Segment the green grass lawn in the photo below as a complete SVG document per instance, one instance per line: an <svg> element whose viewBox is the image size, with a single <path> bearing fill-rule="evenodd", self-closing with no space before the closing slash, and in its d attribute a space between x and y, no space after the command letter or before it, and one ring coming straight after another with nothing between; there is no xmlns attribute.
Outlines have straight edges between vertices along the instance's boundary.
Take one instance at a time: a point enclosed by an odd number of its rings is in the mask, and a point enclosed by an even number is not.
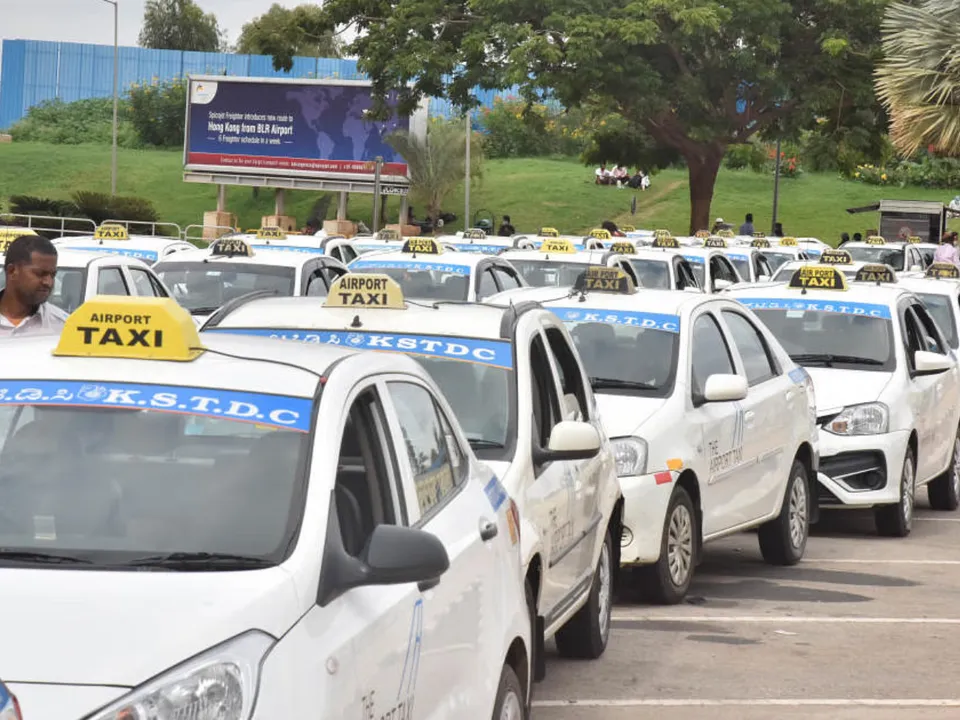
<svg viewBox="0 0 960 720"><path fill-rule="evenodd" d="M554 226L562 232L583 232L599 225L605 218L646 228L666 227L678 234L686 233L689 213L686 171L669 169L654 176L651 188L644 192L594 186L591 170L570 159L488 160L482 181L474 181L471 191L471 213L486 209L497 217L508 213L519 231L531 231L542 226ZM796 179L781 179L779 218L788 234L837 241L841 232L862 232L878 222L875 214L848 215L844 210L886 198L949 201L953 192L912 188L879 188L841 180L834 175L804 174ZM96 145L70 146L29 143L0 144L0 208L13 193L66 199L73 190L110 191L110 147ZM118 161L118 193L144 197L154 202L161 219L185 225L201 223L204 211L216 209L216 187L182 182L182 156L180 152L120 149ZM748 171L722 171L718 179L711 215L738 225L746 212L753 212L758 230L770 231L773 178ZM228 188L228 209L237 213L241 227L258 227L261 216L273 213L273 194L263 189L256 198L249 188ZM317 196L314 192L288 192L287 212L304 222ZM371 224L372 196L352 195L349 208L350 218ZM462 218L454 228L462 227L464 201L462 187L451 195L443 208ZM388 207L393 220L399 211L399 200L391 198ZM637 215L630 215L632 197L637 196ZM422 207L413 200L416 214L420 218Z"/></svg>

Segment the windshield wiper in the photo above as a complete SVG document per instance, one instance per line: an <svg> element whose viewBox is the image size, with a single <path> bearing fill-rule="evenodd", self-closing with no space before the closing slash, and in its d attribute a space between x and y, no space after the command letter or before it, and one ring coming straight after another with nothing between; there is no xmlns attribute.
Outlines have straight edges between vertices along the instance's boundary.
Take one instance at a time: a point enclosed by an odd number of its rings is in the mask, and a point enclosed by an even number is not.
<svg viewBox="0 0 960 720"><path fill-rule="evenodd" d="M176 552L167 554L141 557L124 564L125 566L140 567L152 567L176 570L229 570L274 567L275 563L259 557L248 556L225 553L193 552Z"/></svg>
<svg viewBox="0 0 960 720"><path fill-rule="evenodd" d="M8 560L49 564L94 564L90 560L74 556L40 551L30 551L10 550L0 549L0 561Z"/></svg>
<svg viewBox="0 0 960 720"><path fill-rule="evenodd" d="M808 363L823 363L830 367L835 363L860 364L874 366L883 366L885 362L877 359L846 355L830 354L797 354L795 355L790 355L791 359L802 365Z"/></svg>
<svg viewBox="0 0 960 720"><path fill-rule="evenodd" d="M468 443L475 448L492 448L501 449L505 447L503 443L480 438L468 438Z"/></svg>
<svg viewBox="0 0 960 720"><path fill-rule="evenodd" d="M591 386L594 390L603 389L627 389L650 390L656 390L660 388L657 385L635 381L624 380L612 378L589 377Z"/></svg>
<svg viewBox="0 0 960 720"><path fill-rule="evenodd" d="M189 311L192 315L211 314L217 310L221 306L204 306L190 309Z"/></svg>

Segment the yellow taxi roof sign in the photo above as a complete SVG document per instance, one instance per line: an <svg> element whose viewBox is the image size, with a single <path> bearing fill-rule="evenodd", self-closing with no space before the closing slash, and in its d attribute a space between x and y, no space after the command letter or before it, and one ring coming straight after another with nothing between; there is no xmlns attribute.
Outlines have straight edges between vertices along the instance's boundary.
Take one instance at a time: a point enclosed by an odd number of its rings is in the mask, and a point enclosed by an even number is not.
<svg viewBox="0 0 960 720"><path fill-rule="evenodd" d="M830 266L807 265L800 268L794 273L789 282L789 287L805 289L848 290L848 286L844 275L838 270Z"/></svg>
<svg viewBox="0 0 960 720"><path fill-rule="evenodd" d="M867 236L865 243L873 245L881 245L886 244L886 240L881 236Z"/></svg>
<svg viewBox="0 0 960 720"><path fill-rule="evenodd" d="M734 238L736 233L731 229L720 229L717 233L717 237L730 238Z"/></svg>
<svg viewBox="0 0 960 720"><path fill-rule="evenodd" d="M97 227L94 233L94 239L99 240L129 240L129 236L127 228L122 225L115 223L104 223Z"/></svg>
<svg viewBox="0 0 960 720"><path fill-rule="evenodd" d="M472 228L463 232L463 239L480 240L486 239L487 235L483 229L479 228Z"/></svg>
<svg viewBox="0 0 960 720"><path fill-rule="evenodd" d="M628 255L636 254L636 247L632 242L626 241L617 241L612 244L610 249L614 253Z"/></svg>
<svg viewBox="0 0 960 720"><path fill-rule="evenodd" d="M750 246L756 248L770 248L771 246L770 241L765 238L756 238L751 241Z"/></svg>
<svg viewBox="0 0 960 720"><path fill-rule="evenodd" d="M439 254L443 253L443 248L434 238L418 237L411 237L406 240L401 250L404 253Z"/></svg>
<svg viewBox="0 0 960 720"><path fill-rule="evenodd" d="M552 238L544 241L540 248L542 252L551 253L571 254L576 252L576 248L571 240L566 238Z"/></svg>
<svg viewBox="0 0 960 720"><path fill-rule="evenodd" d="M621 268L604 266L588 266L585 271L580 274L574 284L574 291L591 292L606 292L620 294L633 294L637 290L632 280Z"/></svg>
<svg viewBox="0 0 960 720"><path fill-rule="evenodd" d="M36 232L28 231L21 232L17 231L8 233L2 232L8 228L0 228L0 254L5 254L12 243L21 236L35 236Z"/></svg>
<svg viewBox="0 0 960 720"><path fill-rule="evenodd" d="M934 262L926 269L925 276L929 278L946 279L960 279L960 267L957 266L950 262Z"/></svg>
<svg viewBox="0 0 960 720"><path fill-rule="evenodd" d="M850 253L844 250L831 248L824 251L819 258L820 264L835 265L848 265L853 263L853 259Z"/></svg>
<svg viewBox="0 0 960 720"><path fill-rule="evenodd" d="M31 228L11 226L0 226L0 238L10 237L15 238L26 235L34 236L38 234Z"/></svg>
<svg viewBox="0 0 960 720"><path fill-rule="evenodd" d="M922 243L923 241L921 237L919 236L909 236L907 240L907 242L911 244L915 244Z"/></svg>
<svg viewBox="0 0 960 720"><path fill-rule="evenodd" d="M695 232L694 237L700 239L708 239L711 235L709 231L701 229Z"/></svg>
<svg viewBox="0 0 960 720"><path fill-rule="evenodd" d="M789 237L784 237L780 239L779 244L782 246L791 247L795 247L799 245L795 237L791 237L787 236Z"/></svg>
<svg viewBox="0 0 960 720"><path fill-rule="evenodd" d="M597 228L590 231L589 236L596 239L603 240L611 240L612 238L610 231L602 228Z"/></svg>
<svg viewBox="0 0 960 720"><path fill-rule="evenodd" d="M662 249L678 249L680 246L678 240L674 237L668 235L666 236L655 236L652 247Z"/></svg>
<svg viewBox="0 0 960 720"><path fill-rule="evenodd" d="M753 238L765 238L766 236L764 232L758 231L759 232L754 232L752 235Z"/></svg>
<svg viewBox="0 0 960 720"><path fill-rule="evenodd" d="M707 237L704 241L704 247L711 248L727 248L727 244L726 239L718 236L714 237Z"/></svg>
<svg viewBox="0 0 960 720"><path fill-rule="evenodd" d="M237 256L253 257L254 253L252 247L240 237L222 237L210 246L211 255L218 255L230 257Z"/></svg>
<svg viewBox="0 0 960 720"><path fill-rule="evenodd" d="M400 240L401 238L400 232L395 228L383 228L376 233L375 238L381 240Z"/></svg>
<svg viewBox="0 0 960 720"><path fill-rule="evenodd" d="M560 232L555 228L549 227L545 227L540 229L539 236L546 237L559 238Z"/></svg>
<svg viewBox="0 0 960 720"><path fill-rule="evenodd" d="M260 228L256 232L256 239L287 239L287 233L281 228L277 226L265 226Z"/></svg>
<svg viewBox="0 0 960 720"><path fill-rule="evenodd" d="M855 282L876 282L877 284L884 283L896 283L897 281L894 271L890 266L883 264L864 264L857 272L854 279Z"/></svg>
<svg viewBox="0 0 960 720"><path fill-rule="evenodd" d="M620 230L624 232L635 232L636 230L635 226L631 225L620 225Z"/></svg>
<svg viewBox="0 0 960 720"><path fill-rule="evenodd" d="M191 361L204 351L192 316L171 298L99 296L88 299L67 318L54 354L58 356L116 358L173 361Z"/></svg>
<svg viewBox="0 0 960 720"><path fill-rule="evenodd" d="M388 275L380 273L348 273L339 277L332 283L324 305L328 307L389 309L407 309L400 285Z"/></svg>
<svg viewBox="0 0 960 720"><path fill-rule="evenodd" d="M655 229L654 232L654 237L659 237L663 236L665 237L672 236L672 233L667 229Z"/></svg>

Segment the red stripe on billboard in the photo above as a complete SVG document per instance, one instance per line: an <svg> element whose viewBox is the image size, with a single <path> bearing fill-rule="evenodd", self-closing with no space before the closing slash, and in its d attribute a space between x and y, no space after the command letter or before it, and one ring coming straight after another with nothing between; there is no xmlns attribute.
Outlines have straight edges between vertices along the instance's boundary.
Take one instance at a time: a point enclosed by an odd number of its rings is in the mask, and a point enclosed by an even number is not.
<svg viewBox="0 0 960 720"><path fill-rule="evenodd" d="M257 170L262 169L365 174L371 175L375 173L375 163L371 161L347 161L316 159L304 159L281 157L269 157L227 154L190 152L187 156L187 164L228 168ZM384 163L381 171L383 175L406 176L409 167L404 163Z"/></svg>

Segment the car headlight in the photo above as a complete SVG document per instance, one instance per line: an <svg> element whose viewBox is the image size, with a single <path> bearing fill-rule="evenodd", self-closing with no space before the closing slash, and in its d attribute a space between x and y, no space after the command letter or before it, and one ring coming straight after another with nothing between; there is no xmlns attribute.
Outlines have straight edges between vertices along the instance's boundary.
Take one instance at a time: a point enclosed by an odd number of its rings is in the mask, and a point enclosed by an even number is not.
<svg viewBox="0 0 960 720"><path fill-rule="evenodd" d="M847 436L880 434L888 432L889 418L889 409L884 403L868 403L859 405L848 406L839 414L823 426L825 430L834 434Z"/></svg>
<svg viewBox="0 0 960 720"><path fill-rule="evenodd" d="M260 668L263 659L275 642L274 638L260 631L251 631L207 651L149 681L90 718L90 720L178 720L185 717L194 720L248 720L252 713L258 689Z"/></svg>
<svg viewBox="0 0 960 720"><path fill-rule="evenodd" d="M635 437L612 438L611 442L616 462L617 475L620 477L640 475L646 473L647 455L647 444L645 440Z"/></svg>

